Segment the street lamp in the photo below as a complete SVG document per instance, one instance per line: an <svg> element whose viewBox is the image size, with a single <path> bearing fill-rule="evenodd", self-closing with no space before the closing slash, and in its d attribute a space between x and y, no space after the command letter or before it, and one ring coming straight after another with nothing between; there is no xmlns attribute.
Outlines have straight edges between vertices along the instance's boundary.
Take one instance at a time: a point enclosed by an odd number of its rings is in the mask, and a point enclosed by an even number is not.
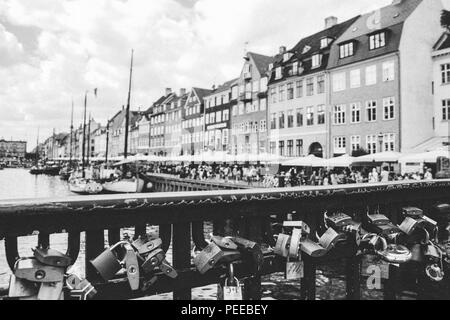
<svg viewBox="0 0 450 320"><path fill-rule="evenodd" d="M382 152L383 148L382 149L384 137L383 133L379 133L378 138L378 139L380 146L380 153Z"/></svg>

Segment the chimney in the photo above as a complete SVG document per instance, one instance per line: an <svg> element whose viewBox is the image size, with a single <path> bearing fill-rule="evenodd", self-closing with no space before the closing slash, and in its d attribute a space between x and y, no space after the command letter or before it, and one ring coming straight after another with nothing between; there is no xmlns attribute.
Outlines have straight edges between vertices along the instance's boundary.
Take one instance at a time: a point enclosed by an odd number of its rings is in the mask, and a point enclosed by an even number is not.
<svg viewBox="0 0 450 320"><path fill-rule="evenodd" d="M327 29L334 26L338 24L338 18L334 16L330 16L325 19L325 29Z"/></svg>
<svg viewBox="0 0 450 320"><path fill-rule="evenodd" d="M170 88L166 88L165 93L166 96L170 95L172 93L172 89Z"/></svg>
<svg viewBox="0 0 450 320"><path fill-rule="evenodd" d="M286 46L280 46L279 53L279 54L283 54L286 53L287 49Z"/></svg>
<svg viewBox="0 0 450 320"><path fill-rule="evenodd" d="M185 88L181 88L180 91L180 96L184 96L186 93L186 89Z"/></svg>

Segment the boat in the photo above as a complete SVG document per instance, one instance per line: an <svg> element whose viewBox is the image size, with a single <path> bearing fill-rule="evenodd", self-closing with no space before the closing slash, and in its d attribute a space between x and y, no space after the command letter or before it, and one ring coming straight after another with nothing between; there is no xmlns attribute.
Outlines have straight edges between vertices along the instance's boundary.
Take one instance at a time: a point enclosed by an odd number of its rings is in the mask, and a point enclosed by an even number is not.
<svg viewBox="0 0 450 320"><path fill-rule="evenodd" d="M29 173L33 175L40 175L44 173L44 168L40 166L34 166L30 169Z"/></svg>
<svg viewBox="0 0 450 320"><path fill-rule="evenodd" d="M53 164L47 164L43 169L43 174L52 176L56 176L59 175L60 171L61 171L61 167L59 165Z"/></svg>
<svg viewBox="0 0 450 320"><path fill-rule="evenodd" d="M145 185L145 181L144 180L140 178L136 179L137 178L132 178L130 179L121 179L109 182L105 182L103 185L103 191L109 193L141 193L143 190Z"/></svg>
<svg viewBox="0 0 450 320"><path fill-rule="evenodd" d="M101 184L93 180L82 178L74 178L69 180L69 190L74 193L82 195L89 195L98 194L103 191L103 188Z"/></svg>
<svg viewBox="0 0 450 320"><path fill-rule="evenodd" d="M60 170L59 175L62 180L67 181L69 180L74 171L69 167L64 167L64 168Z"/></svg>

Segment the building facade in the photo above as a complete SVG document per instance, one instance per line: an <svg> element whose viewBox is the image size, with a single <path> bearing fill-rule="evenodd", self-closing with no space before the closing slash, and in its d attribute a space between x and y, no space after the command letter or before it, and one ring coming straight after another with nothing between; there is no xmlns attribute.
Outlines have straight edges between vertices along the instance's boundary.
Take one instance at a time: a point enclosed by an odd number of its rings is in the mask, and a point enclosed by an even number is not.
<svg viewBox="0 0 450 320"><path fill-rule="evenodd" d="M329 93L329 78L326 70L332 44L357 18L338 24L336 17L330 17L325 20L325 29L315 34L300 40L298 44L288 52L285 47L281 47L275 61L270 67L269 94L269 108L268 117L270 133L270 152L289 157L300 157L312 154L319 157L328 157L327 149L328 141L327 137L328 127L327 109Z"/></svg>
<svg viewBox="0 0 450 320"><path fill-rule="evenodd" d="M204 130L205 132L205 109L204 98L209 94L211 94L211 90L198 88L192 88L191 92L190 92L184 107L182 126L182 151L183 155L196 155L200 154L204 151L205 147Z"/></svg>
<svg viewBox="0 0 450 320"><path fill-rule="evenodd" d="M369 153L389 151L407 152L433 137L433 118L434 114L432 90L432 61L430 53L438 35L442 33L439 18L442 7L440 1L426 0L396 0L390 5L359 17L333 45L328 66L330 73L330 108L331 122L329 151L331 155L351 154L354 150L363 149Z"/></svg>
<svg viewBox="0 0 450 320"><path fill-rule="evenodd" d="M231 149L233 154L255 154L266 153L268 148L267 137L267 100L268 80L267 73L270 65L274 58L250 52L246 54L244 66L239 79L232 89L232 101L237 103L232 106L232 113L231 117L232 127Z"/></svg>
<svg viewBox="0 0 450 320"><path fill-rule="evenodd" d="M0 139L0 159L12 159L21 160L25 158L26 153L27 143L24 141L7 141L3 139Z"/></svg>
<svg viewBox="0 0 450 320"><path fill-rule="evenodd" d="M215 151L220 152L224 151L229 152L231 151L230 141L231 135L231 109L233 104L232 101L232 92L231 88L236 85L238 79L234 79L225 83L217 88L214 88L209 95L205 96L204 100L205 108L205 132L204 137L205 147L205 151Z"/></svg>
<svg viewBox="0 0 450 320"><path fill-rule="evenodd" d="M125 139L126 117L126 110L124 106L110 121L109 135L108 156L111 157L115 157L124 155L125 149ZM140 117L140 112L136 111L130 111L129 118L129 124L128 145L128 154L132 154L130 149L131 143L131 130L136 124Z"/></svg>
<svg viewBox="0 0 450 320"><path fill-rule="evenodd" d="M182 127L184 106L185 106L188 96L185 89L180 89L179 95L174 95L170 102L167 106L165 114L165 133L164 137L166 152L165 150L166 155L172 156L176 157L181 155L182 151Z"/></svg>

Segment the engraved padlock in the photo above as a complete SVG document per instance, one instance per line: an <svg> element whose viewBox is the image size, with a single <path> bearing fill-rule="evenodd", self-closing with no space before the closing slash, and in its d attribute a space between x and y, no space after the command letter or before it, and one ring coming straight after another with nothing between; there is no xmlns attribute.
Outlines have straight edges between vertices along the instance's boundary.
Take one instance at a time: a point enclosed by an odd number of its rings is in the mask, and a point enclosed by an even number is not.
<svg viewBox="0 0 450 320"><path fill-rule="evenodd" d="M158 238L159 239L149 239L146 237L140 237L133 242L132 245L140 255L144 256L157 249L161 247L162 245L162 240Z"/></svg>
<svg viewBox="0 0 450 320"><path fill-rule="evenodd" d="M338 230L342 230L346 225L352 224L353 220L351 217L343 213L339 213L332 215L328 215L327 211L324 214L325 225L328 227L331 227Z"/></svg>
<svg viewBox="0 0 450 320"><path fill-rule="evenodd" d="M301 243L304 236L302 230L300 229L295 228L293 229L289 248L289 258L296 259L301 258L301 253L300 255L301 249Z"/></svg>
<svg viewBox="0 0 450 320"><path fill-rule="evenodd" d="M301 245L301 250L309 256L315 258L323 257L327 254L327 250L317 243L312 241L312 240L306 238L302 240Z"/></svg>
<svg viewBox="0 0 450 320"><path fill-rule="evenodd" d="M399 227L401 231L405 233L406 235L411 236L416 229L419 225L419 221L408 216L407 216Z"/></svg>
<svg viewBox="0 0 450 320"><path fill-rule="evenodd" d="M37 260L43 264L56 267L69 267L72 263L72 259L68 256L56 250L48 248L43 248L39 247L33 250L34 254L34 256Z"/></svg>
<svg viewBox="0 0 450 320"><path fill-rule="evenodd" d="M42 264L37 259L33 258L25 258L17 261L15 265L14 271L14 275L18 278L34 282L44 283L62 282L64 278L65 268L55 267Z"/></svg>
<svg viewBox="0 0 450 320"><path fill-rule="evenodd" d="M63 282L58 282L54 283L41 283L37 298L38 300L47 301L56 301L61 300L61 295L63 292Z"/></svg>
<svg viewBox="0 0 450 320"><path fill-rule="evenodd" d="M222 249L229 250L238 250L238 246L228 237L212 236L211 239L212 242Z"/></svg>
<svg viewBox="0 0 450 320"><path fill-rule="evenodd" d="M22 279L18 278L14 275L11 275L10 277L8 297L11 298L15 299L26 298L37 296L39 287L36 283Z"/></svg>
<svg viewBox="0 0 450 320"><path fill-rule="evenodd" d="M332 228L328 228L328 229L320 238L317 234L317 236L319 240L319 244L328 251L329 251L335 247L337 243L346 239L346 238L345 234L339 233L338 233Z"/></svg>
<svg viewBox="0 0 450 320"><path fill-rule="evenodd" d="M406 247L402 245L394 244L388 244L386 239L382 237L378 237L382 244L382 250L376 250L376 254L382 258L385 261L389 263L396 264L400 264L405 263L410 261L412 257L411 251Z"/></svg>
<svg viewBox="0 0 450 320"><path fill-rule="evenodd" d="M279 256L286 258L289 256L289 246L291 239L292 238L288 235L284 234L279 234L278 236L274 250L274 253Z"/></svg>
<svg viewBox="0 0 450 320"><path fill-rule="evenodd" d="M211 242L204 250L197 254L194 259L194 263L198 271L202 274L204 274L213 268L217 265L224 255L224 253L220 247L215 244L216 243Z"/></svg>
<svg viewBox="0 0 450 320"><path fill-rule="evenodd" d="M140 275L139 268L138 255L135 251L131 245L131 244L128 243L124 245L124 246L126 250L124 261L127 277L132 291L136 291L139 290L140 284Z"/></svg>
<svg viewBox="0 0 450 320"><path fill-rule="evenodd" d="M106 250L96 258L90 262L104 281L108 281L112 279L122 268L121 262L117 252L115 252L118 248L123 248L125 244L130 244L126 241L121 241L110 248Z"/></svg>
<svg viewBox="0 0 450 320"><path fill-rule="evenodd" d="M156 249L148 255L145 261L142 265L142 269L143 269L145 273L150 273L152 272L159 266L163 263L166 257L164 251L161 249Z"/></svg>

